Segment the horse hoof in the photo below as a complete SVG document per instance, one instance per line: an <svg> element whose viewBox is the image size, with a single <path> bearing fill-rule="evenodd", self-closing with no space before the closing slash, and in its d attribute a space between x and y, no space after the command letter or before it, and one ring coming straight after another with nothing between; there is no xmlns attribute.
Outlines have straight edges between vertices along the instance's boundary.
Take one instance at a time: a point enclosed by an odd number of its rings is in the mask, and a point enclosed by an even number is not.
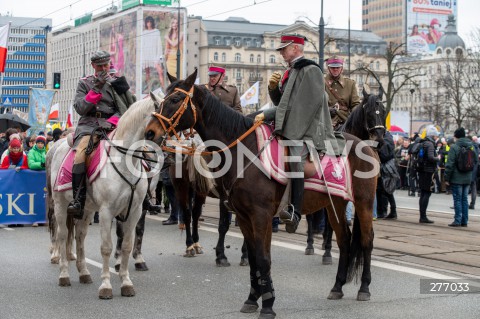
<svg viewBox="0 0 480 319"><path fill-rule="evenodd" d="M248 259L244 258L241 258L240 264L238 265L243 266L248 266L249 264L249 263Z"/></svg>
<svg viewBox="0 0 480 319"><path fill-rule="evenodd" d="M91 284L93 282L90 274L86 275L81 275L79 278L80 283L83 284Z"/></svg>
<svg viewBox="0 0 480 319"><path fill-rule="evenodd" d="M114 267L116 272L119 272L120 268L120 264L116 264Z"/></svg>
<svg viewBox="0 0 480 319"><path fill-rule="evenodd" d="M230 267L231 265L228 261L228 259L217 259L216 262L217 267Z"/></svg>
<svg viewBox="0 0 480 319"><path fill-rule="evenodd" d="M64 287L71 286L70 280L69 277L61 277L63 278L59 278L59 286Z"/></svg>
<svg viewBox="0 0 480 319"><path fill-rule="evenodd" d="M114 298L113 297L113 293L111 288L102 288L99 292L99 298L102 299L106 300Z"/></svg>
<svg viewBox="0 0 480 319"><path fill-rule="evenodd" d="M331 265L333 262L332 257L327 257L323 256L322 259L322 264L325 265Z"/></svg>
<svg viewBox="0 0 480 319"><path fill-rule="evenodd" d="M242 307L240 311L240 312L245 313L252 313L256 312L259 307L257 302L253 301L247 300Z"/></svg>
<svg viewBox="0 0 480 319"><path fill-rule="evenodd" d="M72 261L76 260L76 258L75 254L68 254L67 259L68 261Z"/></svg>
<svg viewBox="0 0 480 319"><path fill-rule="evenodd" d="M58 264L59 262L59 257L52 257L51 260L51 264Z"/></svg>
<svg viewBox="0 0 480 319"><path fill-rule="evenodd" d="M370 299L371 294L368 292L361 292L359 291L357 296L357 300L360 301L369 301Z"/></svg>
<svg viewBox="0 0 480 319"><path fill-rule="evenodd" d="M306 248L305 251L305 255L314 255L314 248Z"/></svg>
<svg viewBox="0 0 480 319"><path fill-rule="evenodd" d="M135 263L135 270L138 271L148 271L149 269L146 264L145 262L140 262L142 263Z"/></svg>
<svg viewBox="0 0 480 319"><path fill-rule="evenodd" d="M342 299L343 295L344 296L343 292L337 292L331 291L327 299L332 300L338 300Z"/></svg>
<svg viewBox="0 0 480 319"><path fill-rule="evenodd" d="M121 295L127 297L131 297L135 296L135 291L133 286L125 286L121 287Z"/></svg>
<svg viewBox="0 0 480 319"><path fill-rule="evenodd" d="M258 318L261 319L272 319L276 317L276 313L270 308L264 309L266 308L263 308L260 313L260 314Z"/></svg>
<svg viewBox="0 0 480 319"><path fill-rule="evenodd" d="M195 253L198 254L204 254L202 247L195 247L194 250L195 248Z"/></svg>
<svg viewBox="0 0 480 319"><path fill-rule="evenodd" d="M186 253L182 256L185 257L195 257L195 250L193 249L188 249L184 252Z"/></svg>

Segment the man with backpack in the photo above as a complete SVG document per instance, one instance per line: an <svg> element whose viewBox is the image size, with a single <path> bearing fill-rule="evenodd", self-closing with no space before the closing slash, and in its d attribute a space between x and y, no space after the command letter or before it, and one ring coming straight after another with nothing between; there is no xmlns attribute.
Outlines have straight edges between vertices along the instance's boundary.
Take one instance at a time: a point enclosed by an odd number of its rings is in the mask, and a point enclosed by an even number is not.
<svg viewBox="0 0 480 319"><path fill-rule="evenodd" d="M478 162L478 153L474 147L472 141L466 138L465 128L461 127L454 132L456 142L450 149L445 169L445 178L446 184L451 186L451 190L453 195L455 212L454 221L447 226L454 227L467 227L468 223L468 194L473 171Z"/></svg>
<svg viewBox="0 0 480 319"><path fill-rule="evenodd" d="M438 136L438 131L433 125L426 128L426 138L420 141L418 147L418 154L414 164L417 170L420 193L419 205L420 215L419 223L432 224L435 222L427 218L426 212L431 194L434 189L434 175L439 160L436 153L435 143L433 137Z"/></svg>

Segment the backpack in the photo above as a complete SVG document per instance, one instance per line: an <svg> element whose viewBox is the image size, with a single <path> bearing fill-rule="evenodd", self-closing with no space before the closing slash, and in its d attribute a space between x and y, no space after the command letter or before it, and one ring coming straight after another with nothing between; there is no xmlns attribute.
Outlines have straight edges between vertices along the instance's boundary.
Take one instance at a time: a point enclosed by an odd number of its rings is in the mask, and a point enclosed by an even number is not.
<svg viewBox="0 0 480 319"><path fill-rule="evenodd" d="M475 163L475 154L474 147L472 146L468 147L462 146L459 150L457 157L456 165L459 172L469 172L473 171Z"/></svg>
<svg viewBox="0 0 480 319"><path fill-rule="evenodd" d="M395 191L397 184L398 180L400 180L400 177L396 166L394 157L388 161L380 164L381 172L381 176L384 190L389 194L391 194Z"/></svg>
<svg viewBox="0 0 480 319"><path fill-rule="evenodd" d="M412 166L415 170L420 172L424 170L425 165L427 162L427 155L428 157L426 150L425 141L423 140L421 141L416 143L412 148L411 154L412 162Z"/></svg>

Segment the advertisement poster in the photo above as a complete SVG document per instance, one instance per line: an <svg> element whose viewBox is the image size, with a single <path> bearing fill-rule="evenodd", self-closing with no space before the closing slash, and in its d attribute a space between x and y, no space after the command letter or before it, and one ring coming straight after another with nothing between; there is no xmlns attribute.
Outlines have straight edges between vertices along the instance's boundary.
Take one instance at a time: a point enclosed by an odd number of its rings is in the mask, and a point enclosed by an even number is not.
<svg viewBox="0 0 480 319"><path fill-rule="evenodd" d="M110 52L111 56L111 64L116 72L116 76L125 76L132 92L136 91L135 81L136 77L135 71L136 51L137 30L136 26L137 22L137 12L132 12L127 14L119 16L106 22L100 23L100 49Z"/></svg>
<svg viewBox="0 0 480 319"><path fill-rule="evenodd" d="M159 11L147 10L143 11L143 29L141 35L141 40L142 46L141 51L142 93L147 94L160 88L164 93L168 83L167 72L177 77L177 50L180 54L180 78L184 77L183 71L184 67L184 52L186 45L185 27L186 27L184 10L180 14L180 19L178 19L178 11L174 8L167 11Z"/></svg>
<svg viewBox="0 0 480 319"><path fill-rule="evenodd" d="M448 15L453 14L457 18L457 0L408 0L407 5L407 47L408 53L415 53L424 54L433 53L439 40L444 33L447 22Z"/></svg>

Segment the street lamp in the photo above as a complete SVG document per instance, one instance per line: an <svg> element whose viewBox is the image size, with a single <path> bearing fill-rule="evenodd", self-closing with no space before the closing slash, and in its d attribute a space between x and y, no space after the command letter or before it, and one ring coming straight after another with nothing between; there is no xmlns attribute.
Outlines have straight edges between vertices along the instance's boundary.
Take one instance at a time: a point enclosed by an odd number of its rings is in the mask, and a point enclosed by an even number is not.
<svg viewBox="0 0 480 319"><path fill-rule="evenodd" d="M410 115L410 136L413 136L413 95L415 91L415 89L411 88L413 89L410 89L411 96L411 100Z"/></svg>
<svg viewBox="0 0 480 319"><path fill-rule="evenodd" d="M318 63L321 67L322 73L324 70L324 29L325 25L323 15L323 0L321 0L321 14L319 24L319 63Z"/></svg>

